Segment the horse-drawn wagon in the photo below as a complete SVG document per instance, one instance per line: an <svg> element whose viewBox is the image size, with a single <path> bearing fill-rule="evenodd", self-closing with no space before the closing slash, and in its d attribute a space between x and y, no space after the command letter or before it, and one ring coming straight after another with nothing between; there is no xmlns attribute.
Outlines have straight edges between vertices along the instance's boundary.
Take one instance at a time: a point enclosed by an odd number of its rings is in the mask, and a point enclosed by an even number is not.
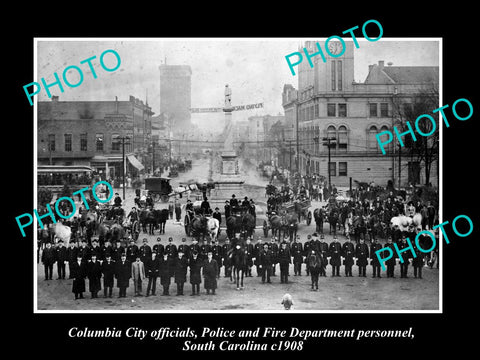
<svg viewBox="0 0 480 360"><path fill-rule="evenodd" d="M296 214L299 223L306 219L306 225L310 225L312 218L312 213L310 209L311 205L311 201L308 199L299 199L288 202L279 205L277 209L280 214Z"/></svg>
<svg viewBox="0 0 480 360"><path fill-rule="evenodd" d="M152 198L157 202L161 200L163 202L167 202L169 198L169 195L172 191L172 187L170 184L170 178L166 177L152 177L148 178L145 178L145 189L148 190L148 194L152 195Z"/></svg>

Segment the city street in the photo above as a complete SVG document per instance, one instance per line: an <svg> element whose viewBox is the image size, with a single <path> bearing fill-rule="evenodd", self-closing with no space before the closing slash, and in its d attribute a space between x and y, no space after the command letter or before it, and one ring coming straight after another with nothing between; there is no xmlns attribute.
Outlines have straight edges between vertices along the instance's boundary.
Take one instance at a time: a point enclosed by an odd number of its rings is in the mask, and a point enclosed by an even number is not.
<svg viewBox="0 0 480 360"><path fill-rule="evenodd" d="M395 278L386 278L386 273L382 271L382 278L372 278L371 266L367 266L367 278L358 278L358 267L353 265L353 277L344 277L344 266L340 270L341 277L331 277L331 266L327 265L327 277L319 277L319 291L310 291L311 280L305 273L305 265L302 266L302 276L293 276L293 265L290 265L289 284L280 284L279 265L276 266L276 276L272 278L272 284L262 284L254 266L252 272L253 277L244 278L244 290L236 290L236 286L228 279L224 277L224 268L222 268L216 296L206 295L202 279L201 296L190 297L189 275L185 287L185 296L176 296L176 287L172 279L169 297L161 296L161 286L157 282L157 295L149 297L133 297L133 283L127 290L127 297L118 299L118 289L114 288L114 298L103 298L103 290L99 292L99 298L91 300L88 291L84 294L85 299L75 300L72 291L72 280L56 280L56 264L54 268L54 275L52 281L44 281L44 269L40 262L37 268L37 298L38 310L77 310L100 311L123 310L131 311L140 310L155 311L176 310L202 311L219 310L247 311L254 310L282 310L281 300L284 293L291 293L294 303L294 309L303 311L348 310L356 311L363 310L373 311L384 310L439 310L439 269L424 267L422 279L413 278L413 270L410 265L408 279L400 278L399 265L395 269ZM202 182L207 180L209 167L207 159L193 160L192 169L171 180L172 187L176 187L179 183L194 179ZM268 182L257 174L244 174L246 181L244 188L246 196L253 198L257 204L265 202L265 186ZM162 243L166 246L168 237L173 237L175 245L180 245L182 237L186 237L183 223L170 219L166 223L165 235L161 235ZM303 221L299 226L298 232L302 243L315 231L315 221L308 226ZM128 214L134 203L134 189L127 188L123 207ZM138 246L145 237L151 247L155 244L158 233L151 235L139 233ZM330 243L333 237L328 232L328 224L324 224L325 242ZM257 229L253 244L259 236L263 238L263 232ZM312 202L312 211L324 203ZM157 208L167 207L169 203L156 203ZM339 232L339 239L341 243L345 242L345 237ZM225 234L220 235L220 245L223 245ZM147 285L144 281L143 293L145 296ZM123 189L115 189L121 196ZM180 201L185 204L187 198L183 197ZM192 238L187 238L187 244L191 244Z"/></svg>

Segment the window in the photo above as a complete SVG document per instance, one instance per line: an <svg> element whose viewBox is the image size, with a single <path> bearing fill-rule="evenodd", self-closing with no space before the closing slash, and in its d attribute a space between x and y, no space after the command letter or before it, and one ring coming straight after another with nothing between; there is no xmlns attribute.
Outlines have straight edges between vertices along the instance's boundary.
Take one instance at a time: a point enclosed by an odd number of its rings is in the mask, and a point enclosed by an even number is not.
<svg viewBox="0 0 480 360"><path fill-rule="evenodd" d="M327 116L331 116L332 117L336 116L336 104L327 104Z"/></svg>
<svg viewBox="0 0 480 360"><path fill-rule="evenodd" d="M112 151L120 151L121 142L119 138L119 134L112 134L111 139L112 143L111 147Z"/></svg>
<svg viewBox="0 0 480 360"><path fill-rule="evenodd" d="M339 127L338 132L338 148L346 150L348 145L348 137L347 128L343 125Z"/></svg>
<svg viewBox="0 0 480 360"><path fill-rule="evenodd" d="M72 151L72 134L64 134L65 144L65 151L69 152Z"/></svg>
<svg viewBox="0 0 480 360"><path fill-rule="evenodd" d="M377 150L378 148L376 136L377 132L377 127L373 125L368 130L368 140L367 138L368 144L368 149L371 150Z"/></svg>
<svg viewBox="0 0 480 360"><path fill-rule="evenodd" d="M319 104L317 104L319 103L315 104L315 117L318 118L319 116Z"/></svg>
<svg viewBox="0 0 480 360"><path fill-rule="evenodd" d="M104 149L104 134L96 134L96 151L103 151Z"/></svg>
<svg viewBox="0 0 480 360"><path fill-rule="evenodd" d="M380 103L380 116L384 117L388 117L388 103Z"/></svg>
<svg viewBox="0 0 480 360"><path fill-rule="evenodd" d="M334 176L336 176L336 163L334 162L330 162L329 165L329 175Z"/></svg>
<svg viewBox="0 0 480 360"><path fill-rule="evenodd" d="M347 176L347 162L339 162L339 170L338 175L341 176Z"/></svg>
<svg viewBox="0 0 480 360"><path fill-rule="evenodd" d="M333 61L331 63L331 90L334 91L336 90L336 63L337 62Z"/></svg>
<svg viewBox="0 0 480 360"><path fill-rule="evenodd" d="M337 69L338 87L337 87L339 91L342 91L342 61L337 61Z"/></svg>
<svg viewBox="0 0 480 360"><path fill-rule="evenodd" d="M336 140L337 136L336 135L336 128L332 125L327 128L327 138L331 139ZM333 141L330 145L331 150L336 148L336 141ZM328 150L328 147L327 148Z"/></svg>
<svg viewBox="0 0 480 360"><path fill-rule="evenodd" d="M347 115L347 104L338 104L338 116L341 117L346 117Z"/></svg>
<svg viewBox="0 0 480 360"><path fill-rule="evenodd" d="M49 150L51 151L55 151L55 134L49 134L48 137Z"/></svg>
<svg viewBox="0 0 480 360"><path fill-rule="evenodd" d="M387 152L391 151L392 145L390 145L394 142L390 142L392 143L384 144L383 146L386 152ZM380 129L380 133L385 131L389 131L389 128L385 125L383 125ZM385 138L383 137L383 135L381 139ZM378 144L378 141L377 142Z"/></svg>
<svg viewBox="0 0 480 360"><path fill-rule="evenodd" d="M80 134L80 151L87 151L87 133L82 133L84 134Z"/></svg>
<svg viewBox="0 0 480 360"><path fill-rule="evenodd" d="M370 117L376 117L378 116L377 111L377 104L375 103L371 103L369 104L370 110Z"/></svg>

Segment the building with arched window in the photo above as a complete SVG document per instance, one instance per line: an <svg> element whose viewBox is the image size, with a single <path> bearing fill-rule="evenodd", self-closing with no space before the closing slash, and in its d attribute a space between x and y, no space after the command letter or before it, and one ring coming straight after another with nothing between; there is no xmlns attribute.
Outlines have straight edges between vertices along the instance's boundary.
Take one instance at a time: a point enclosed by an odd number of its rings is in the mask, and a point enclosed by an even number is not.
<svg viewBox="0 0 480 360"><path fill-rule="evenodd" d="M394 126L399 128L408 121L413 124L415 120L413 108L420 102L430 101L431 110L438 108L439 67L413 66L394 66L390 62L386 67L383 61L370 65L368 75L363 83L354 82L354 43L346 40L342 56L325 56L326 62L319 56L310 57L313 67L305 59L298 67L298 88L295 95L287 97L283 94L285 112L296 125L293 137L298 143L296 154L296 170L302 174L320 174L328 178L329 167L332 181L337 187L349 186L350 180L369 183L373 182L384 187L389 180L393 180L395 185L403 187L409 184L423 184L427 182L438 186L438 152L431 165L428 182L424 172L421 157L407 146L399 150L398 141L393 141L385 147L386 155L382 154L376 136L385 131L393 131ZM309 54L317 53L318 49L314 41L306 41L304 47ZM321 48L325 49L323 41L318 41ZM328 164L329 149L332 163ZM290 87L289 92L295 91Z"/></svg>

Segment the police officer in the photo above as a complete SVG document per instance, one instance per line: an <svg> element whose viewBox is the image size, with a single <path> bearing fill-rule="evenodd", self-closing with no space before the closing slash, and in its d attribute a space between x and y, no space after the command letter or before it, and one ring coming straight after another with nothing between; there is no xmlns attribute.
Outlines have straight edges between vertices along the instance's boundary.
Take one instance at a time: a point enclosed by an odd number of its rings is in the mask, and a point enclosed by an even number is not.
<svg viewBox="0 0 480 360"><path fill-rule="evenodd" d="M144 263L145 263L147 259L151 259L152 255L152 250L150 246L149 247L147 238L144 238L143 240L143 244L140 246L139 251L140 260Z"/></svg>
<svg viewBox="0 0 480 360"><path fill-rule="evenodd" d="M55 259L57 263L57 273L58 275L57 280L60 279L65 279L65 275L66 263L68 261L67 254L67 249L64 245L62 240L61 239L58 241L58 245L55 250Z"/></svg>
<svg viewBox="0 0 480 360"><path fill-rule="evenodd" d="M348 235L347 238L345 242L342 247L342 254L344 258L343 265L344 263L345 271L345 276L347 277L351 277L352 275L352 267L354 263L354 246L352 242L351 243L350 238Z"/></svg>
<svg viewBox="0 0 480 360"><path fill-rule="evenodd" d="M357 259L356 261L359 269L359 276L367 277L366 276L366 266L368 263L369 251L368 247L365 243L364 241L363 234L361 234L360 237L360 243L356 245L355 251L355 255Z"/></svg>
<svg viewBox="0 0 480 360"><path fill-rule="evenodd" d="M294 276L301 276L301 267L303 260L303 247L300 241L300 237L298 234L294 239L293 243L291 245L291 255L293 256L294 272Z"/></svg>
<svg viewBox="0 0 480 360"><path fill-rule="evenodd" d="M182 243L178 246L177 251L178 252L182 251L184 255L184 256L187 260L190 259L190 248L186 243L186 238L182 238Z"/></svg>
<svg viewBox="0 0 480 360"><path fill-rule="evenodd" d="M156 253L158 258L160 259L162 257L165 250L163 244L161 244L161 238L159 237L158 236L156 240L157 242L154 246L153 244L152 252L154 252Z"/></svg>
<svg viewBox="0 0 480 360"><path fill-rule="evenodd" d="M230 239L227 237L223 246L222 247L222 254L224 269L224 276L226 277L230 277L232 271L231 266L231 261L230 256L229 258L231 248Z"/></svg>
<svg viewBox="0 0 480 360"><path fill-rule="evenodd" d="M322 265L319 270L319 276L323 276L326 277L326 264L328 264L329 248L329 246L325 241L323 232L320 236L320 238L318 246L318 253L321 258L322 256L323 262L322 260Z"/></svg>
<svg viewBox="0 0 480 360"><path fill-rule="evenodd" d="M278 254L277 258L279 263L280 269L280 275L281 283L288 283L288 274L289 266L291 262L291 255L286 242L282 242L280 249L278 250Z"/></svg>
<svg viewBox="0 0 480 360"><path fill-rule="evenodd" d="M339 273L340 268L341 264L341 256L342 250L341 245L338 240L336 236L334 234L333 241L329 247L330 260L330 264L332 267L332 277L337 276L341 276Z"/></svg>
<svg viewBox="0 0 480 360"><path fill-rule="evenodd" d="M372 277L374 278L376 277L380 278L381 277L380 272L381 266L378 258L375 252L383 248L383 246L379 243L378 243L376 239L372 238L372 242L370 248L370 256L371 260L370 263L372 265L373 273Z"/></svg>

